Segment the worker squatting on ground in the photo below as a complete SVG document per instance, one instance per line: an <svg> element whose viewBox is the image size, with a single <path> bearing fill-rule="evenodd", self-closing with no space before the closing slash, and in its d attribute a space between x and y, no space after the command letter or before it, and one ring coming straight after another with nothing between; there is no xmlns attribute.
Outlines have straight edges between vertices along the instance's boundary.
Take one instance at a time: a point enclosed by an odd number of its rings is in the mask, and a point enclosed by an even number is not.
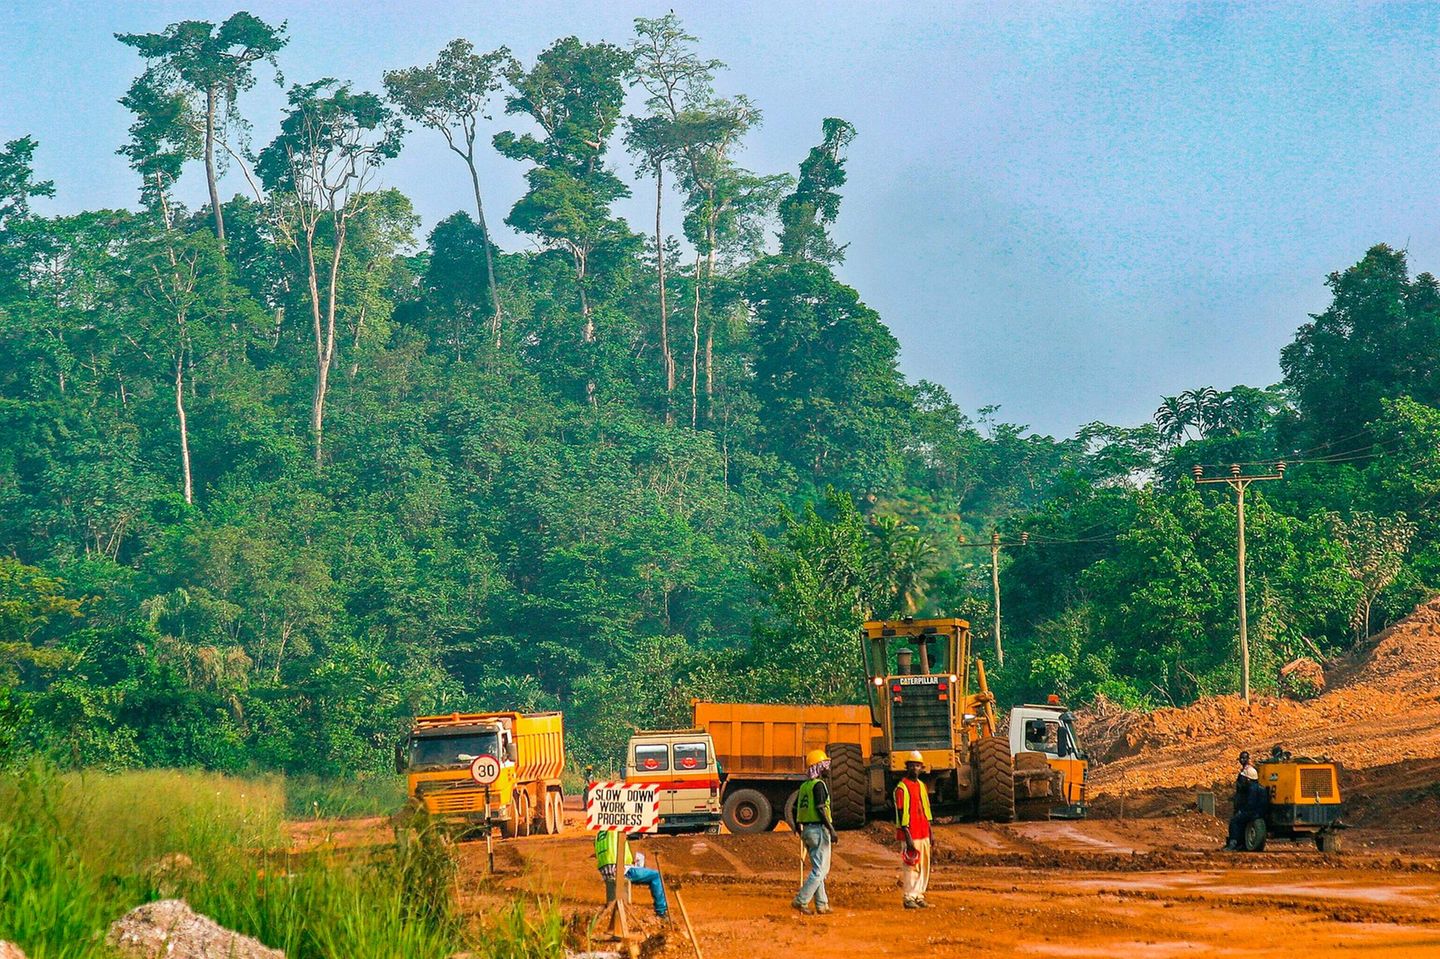
<svg viewBox="0 0 1440 959"><path fill-rule="evenodd" d="M1253 820L1263 817L1268 796L1264 787L1259 784L1256 767L1246 764L1237 778L1237 786L1234 801L1234 811L1229 823L1229 828L1225 850L1238 850L1244 848L1244 839L1246 828Z"/></svg>
<svg viewBox="0 0 1440 959"><path fill-rule="evenodd" d="M929 908L925 898L931 866L931 810L926 786L918 777L924 766L922 755L917 751L911 751L906 761L906 776L897 784L893 798L896 812L897 838L903 843L902 858L903 873L902 877L903 903L905 908Z"/></svg>
<svg viewBox="0 0 1440 959"><path fill-rule="evenodd" d="M831 848L838 838L833 823L829 790L824 778L830 767L830 760L824 749L814 749L807 754L807 779L799 788L796 809L796 817L810 866L810 871L792 902L792 907L804 914L813 898L816 914L831 913L825 882L831 867Z"/></svg>
<svg viewBox="0 0 1440 959"><path fill-rule="evenodd" d="M668 916L668 904L661 876L658 870L646 868L636 864L627 837L617 830L603 830L597 833L595 843L595 855L597 867L605 883L606 902L616 899L617 871L618 864L623 862L625 867L625 878L631 883L645 885L649 887L657 916L663 920Z"/></svg>

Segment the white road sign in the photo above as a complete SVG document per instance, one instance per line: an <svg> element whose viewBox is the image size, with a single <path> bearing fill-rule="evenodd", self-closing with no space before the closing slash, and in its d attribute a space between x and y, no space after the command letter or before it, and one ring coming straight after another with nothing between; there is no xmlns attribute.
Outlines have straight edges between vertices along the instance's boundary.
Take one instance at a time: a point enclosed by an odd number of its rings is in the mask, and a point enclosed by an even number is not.
<svg viewBox="0 0 1440 959"><path fill-rule="evenodd" d="M483 754L474 758L470 764L470 775L475 782L481 785L493 784L499 777L500 771L500 763L496 757Z"/></svg>
<svg viewBox="0 0 1440 959"><path fill-rule="evenodd" d="M593 831L612 829L630 834L658 832L659 814L659 791L654 784L632 784L621 782L590 782L586 796L586 814L587 828Z"/></svg>

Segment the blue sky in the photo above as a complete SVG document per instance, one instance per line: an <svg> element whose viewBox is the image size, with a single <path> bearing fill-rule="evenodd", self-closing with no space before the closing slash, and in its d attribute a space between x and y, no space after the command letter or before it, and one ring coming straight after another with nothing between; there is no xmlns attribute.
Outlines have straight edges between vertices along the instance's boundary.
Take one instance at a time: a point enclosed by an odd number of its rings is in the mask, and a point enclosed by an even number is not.
<svg viewBox="0 0 1440 959"><path fill-rule="evenodd" d="M726 61L719 92L752 96L766 117L739 158L754 170L792 172L832 114L856 124L838 236L850 244L841 272L900 339L905 373L941 382L967 410L998 403L1004 418L1062 435L1091 420L1133 424L1150 416L1161 395L1200 385L1267 384L1278 380L1278 352L1305 318L1327 303L1323 277L1354 262L1376 241L1409 248L1414 269L1440 271L1440 56L1440 6L1395 4L718 2L291 2L81 2L12 0L0 25L0 140L31 133L39 139L38 170L59 188L45 213L134 204L137 184L116 153L131 118L117 103L140 64L111 34L157 30L179 18L221 19L242 7L270 21L288 20L292 39L280 62L289 82L333 75L378 90L382 70L428 62L447 40L462 35L484 50L505 43L525 62L560 35L627 43L633 18L677 10L708 56ZM383 179L411 196L426 225L468 204L465 170L433 133L417 130ZM522 189L523 166L487 152L481 172L491 219L498 222ZM284 97L264 81L241 102L261 145L272 136ZM643 230L654 194L640 188L620 209ZM190 172L182 196L198 206L204 186L198 170ZM628 176L630 161L617 146L612 160ZM511 233L496 235L511 250L527 242Z"/></svg>

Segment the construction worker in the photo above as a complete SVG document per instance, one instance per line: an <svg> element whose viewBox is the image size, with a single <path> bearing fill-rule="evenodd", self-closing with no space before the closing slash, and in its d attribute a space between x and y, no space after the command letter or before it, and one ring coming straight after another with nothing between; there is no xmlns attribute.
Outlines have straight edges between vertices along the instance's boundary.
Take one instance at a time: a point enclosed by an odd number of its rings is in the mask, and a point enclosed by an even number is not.
<svg viewBox="0 0 1440 959"><path fill-rule="evenodd" d="M1238 756L1239 768L1235 783L1234 801L1237 808L1241 802L1247 788L1245 772L1245 768L1253 768L1248 751L1242 751Z"/></svg>
<svg viewBox="0 0 1440 959"><path fill-rule="evenodd" d="M625 865L625 877L629 882L648 886L650 891L657 917L663 920L668 917L668 904L661 876L658 870L646 868L636 864L627 838L620 830L608 829L597 833L595 843L595 855L597 867L605 883L606 902L616 899L617 870L620 863Z"/></svg>
<svg viewBox="0 0 1440 959"><path fill-rule="evenodd" d="M903 843L902 856L903 875L902 883L904 909L929 908L925 895L928 885L931 861L931 809L926 787L919 777L925 766L920 751L912 750L906 759L906 775L896 787L893 798L896 814L897 838Z"/></svg>
<svg viewBox="0 0 1440 959"><path fill-rule="evenodd" d="M823 915L831 912L824 883L831 867L831 846L838 838L833 824L830 795L824 777L830 767L830 760L824 749L814 749L807 754L807 780L799 787L796 808L796 819L810 864L810 871L792 902L792 907L804 914L813 898L816 913Z"/></svg>
<svg viewBox="0 0 1440 959"><path fill-rule="evenodd" d="M1240 780L1245 784L1237 793L1234 811L1229 823L1229 828L1225 851L1238 851L1244 848L1244 839L1246 828L1250 822L1264 816L1269 792L1258 782L1258 773L1254 765L1248 765L1241 771Z"/></svg>

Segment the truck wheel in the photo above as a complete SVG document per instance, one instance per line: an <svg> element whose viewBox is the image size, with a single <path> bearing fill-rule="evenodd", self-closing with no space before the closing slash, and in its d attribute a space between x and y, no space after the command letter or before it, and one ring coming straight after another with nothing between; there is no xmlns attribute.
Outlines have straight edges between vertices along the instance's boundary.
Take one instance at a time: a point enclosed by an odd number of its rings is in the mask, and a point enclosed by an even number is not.
<svg viewBox="0 0 1440 959"><path fill-rule="evenodd" d="M1015 820L1015 782L1013 762L1008 742L1000 737L988 736L979 739L974 746L974 761L977 766L978 791L977 796L977 818L984 821L1007 822Z"/></svg>
<svg viewBox="0 0 1440 959"><path fill-rule="evenodd" d="M552 834L559 834L563 832L565 824L563 792L554 789L548 794L553 808L553 823Z"/></svg>
<svg viewBox="0 0 1440 959"><path fill-rule="evenodd" d="M528 792L518 792L514 811L516 827L516 836L521 837L527 837L531 835L532 830L533 814Z"/></svg>
<svg viewBox="0 0 1440 959"><path fill-rule="evenodd" d="M722 818L730 832L738 834L749 834L763 832L771 826L774 817L772 803L763 793L753 789L740 789L729 793L726 798L722 812Z"/></svg>
<svg viewBox="0 0 1440 959"><path fill-rule="evenodd" d="M831 796L832 818L837 829L852 829L864 827L866 819L867 772L860 744L852 743L832 743L827 746L827 752L830 757L830 769L828 783Z"/></svg>
<svg viewBox="0 0 1440 959"><path fill-rule="evenodd" d="M553 792L547 790L543 793L542 809L537 824L542 835L551 835L555 833L555 811L553 799Z"/></svg>
<svg viewBox="0 0 1440 959"><path fill-rule="evenodd" d="M793 832L799 832L797 817L799 790L797 789L791 792L784 802L781 812L781 817Z"/></svg>
<svg viewBox="0 0 1440 959"><path fill-rule="evenodd" d="M1259 852L1264 850L1267 837L1267 829L1265 820L1261 817L1250 821L1246 826L1243 838L1243 848L1250 852Z"/></svg>

